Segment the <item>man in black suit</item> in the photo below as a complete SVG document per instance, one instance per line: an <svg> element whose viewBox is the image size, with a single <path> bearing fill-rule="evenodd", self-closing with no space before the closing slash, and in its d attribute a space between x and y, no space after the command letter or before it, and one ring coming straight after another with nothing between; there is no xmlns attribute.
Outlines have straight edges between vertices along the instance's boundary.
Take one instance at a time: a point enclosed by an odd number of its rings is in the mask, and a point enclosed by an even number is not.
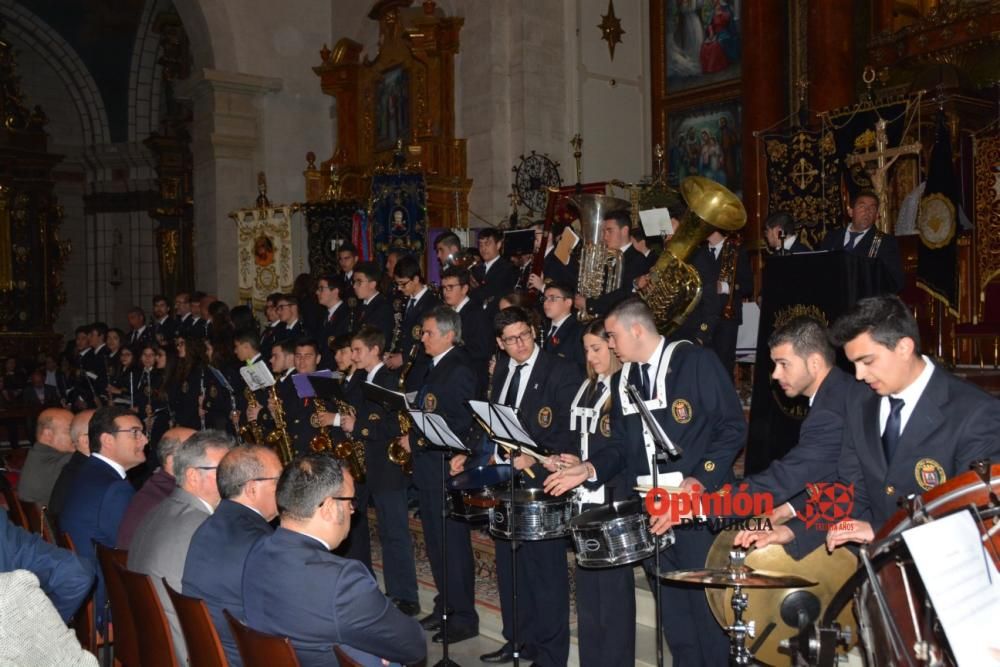
<svg viewBox="0 0 1000 667"><path fill-rule="evenodd" d="M782 210L771 215L765 222L765 239L772 252L777 255L787 255L808 252L809 248L799 240L795 227L794 220L790 214Z"/></svg>
<svg viewBox="0 0 1000 667"><path fill-rule="evenodd" d="M360 262L354 267L352 281L357 303L353 320L353 334L363 325L372 326L390 335L394 328L394 316L392 305L386 297L378 291L378 287L382 272L374 262Z"/></svg>
<svg viewBox="0 0 1000 667"><path fill-rule="evenodd" d="M339 663L332 649L336 645L349 649L362 664L377 664L379 658L404 664L418 663L426 658L426 639L417 621L404 615L380 592L373 576L361 563L329 553L347 537L355 501L353 479L338 460L324 454L310 454L293 461L282 473L276 492L282 525L271 535L261 538L248 553L243 573L244 609L248 626L266 633L290 638L302 667L334 667Z"/></svg>
<svg viewBox="0 0 1000 667"><path fill-rule="evenodd" d="M314 398L300 398L294 381L289 378L279 384L278 396L281 401L284 412L287 430L291 438L295 455L299 455L311 451L310 442L318 433L318 429L314 426L316 409ZM287 345L293 345L293 374L301 375L316 372L322 359L318 342L310 338L302 338L293 342L287 341L281 344L283 348Z"/></svg>
<svg viewBox="0 0 1000 667"><path fill-rule="evenodd" d="M174 336L185 336L189 334L194 320L191 310L191 295L187 292L180 292L175 295L174 308L175 323L174 332Z"/></svg>
<svg viewBox="0 0 1000 667"><path fill-rule="evenodd" d="M266 361L271 358L272 349L278 338L278 332L282 329L283 324L279 318L277 308L278 301L283 295L279 291L268 295L265 300L265 304L264 313L266 322L260 333L260 350L261 354Z"/></svg>
<svg viewBox="0 0 1000 667"><path fill-rule="evenodd" d="M495 311L499 299L513 290L517 282L519 274L518 270L510 260L502 256L503 242L502 232L493 228L486 228L479 231L478 246L482 262L472 268L472 276L477 286L472 292L473 296L484 303L489 310Z"/></svg>
<svg viewBox="0 0 1000 667"><path fill-rule="evenodd" d="M620 285L617 289L593 298L588 298L581 294L576 295L574 304L578 311L588 313L594 316L604 316L618 303L629 297L635 290L637 280L648 272L648 259L633 247L630 234L631 218L628 211L619 211L608 215L602 222L602 242L607 248L620 250L622 254L622 277Z"/></svg>
<svg viewBox="0 0 1000 667"><path fill-rule="evenodd" d="M155 341L162 345L173 340L176 334L176 320L171 316L169 304L165 296L157 294L153 298L153 320L151 324Z"/></svg>
<svg viewBox="0 0 1000 667"><path fill-rule="evenodd" d="M269 524L278 514L275 493L282 466L273 449L258 445L233 448L220 462L216 475L221 501L212 515L194 531L183 567L182 593L205 601L229 663L232 667L239 667L242 663L236 644L222 611L227 608L236 618L243 619L242 571L247 555L257 540L274 532Z"/></svg>
<svg viewBox="0 0 1000 667"><path fill-rule="evenodd" d="M394 270L394 281L400 296L404 300L400 325L395 340L388 341L386 364L391 370L398 370L406 362L415 344L420 343L421 323L424 315L440 303L439 299L430 289L423 278L418 260L409 255L398 260ZM421 365L427 362L423 355L417 355ZM392 332L387 332L386 336L392 336Z"/></svg>
<svg viewBox="0 0 1000 667"><path fill-rule="evenodd" d="M495 317L494 326L498 344L509 357L506 363L498 363L492 380L491 395L494 401L516 408L528 433L537 444L554 454L566 453L580 456L579 441L570 429L570 407L584 374L575 364L542 350L535 344L536 334L531 314L518 306L501 310ZM569 642L569 589L565 540L519 541L516 556L512 556L509 542L498 539L496 543L497 576L506 644L499 650L481 657L485 662L500 663L509 662L513 657L513 586L511 581L514 558L517 558L518 589L518 641L524 645L523 655L542 665L565 665L568 658ZM526 486L541 487L548 472L534 459L523 453L512 460L516 470L530 468L535 476L522 478ZM456 471L466 462L460 455L453 460L452 472ZM503 458L502 451L485 453L488 458Z"/></svg>
<svg viewBox="0 0 1000 667"><path fill-rule="evenodd" d="M434 246L437 259L442 270L452 268L462 251L461 241L455 233L451 232L444 232L435 239Z"/></svg>
<svg viewBox="0 0 1000 667"><path fill-rule="evenodd" d="M342 287L341 297L345 302L349 302L355 296L353 287L354 273L358 260L357 248L350 242L348 241L341 244L337 250L337 258L339 270L338 277Z"/></svg>
<svg viewBox="0 0 1000 667"><path fill-rule="evenodd" d="M375 506L383 557L386 593L401 610L412 617L420 611L414 558L407 511L407 490L410 480L401 467L388 460L388 445L400 432L398 415L375 402L365 399L362 386L368 382L393 391L398 391L398 376L382 362L386 335L372 327L364 326L351 338L351 353L353 365L359 372L348 393L355 411L355 416L341 415L339 427L364 444L367 473L364 484L354 484L360 507L367 507L369 496ZM366 561L370 563L370 549L367 517L358 512L352 520L351 534L348 538L353 547L344 555L353 556L359 547L368 550Z"/></svg>
<svg viewBox="0 0 1000 667"><path fill-rule="evenodd" d="M849 543L869 543L888 519L898 511L898 500L912 494L921 494L966 471L973 461L1000 456L1000 401L972 385L948 373L919 352L919 328L908 307L896 296L879 296L863 299L834 323L829 336L834 344L843 346L846 357L855 364L855 375L873 390L856 394L850 400L838 470L839 482L854 486L853 506L849 520L837 524L826 531L808 528L798 519L774 529L764 541L788 544L790 552L802 558L825 540L828 550Z"/></svg>
<svg viewBox="0 0 1000 667"><path fill-rule="evenodd" d="M295 341L304 336L309 335L299 317L298 300L293 294L282 294L278 300L275 308L281 325L275 330L275 342Z"/></svg>
<svg viewBox="0 0 1000 667"><path fill-rule="evenodd" d="M900 291L905 283L900 252L896 238L892 235L883 233L874 228L880 202L877 194L864 189L857 194L848 210L852 222L842 231L830 231L821 243L820 249L829 251L840 250L860 256L877 259L884 266L889 282L886 293L895 293Z"/></svg>
<svg viewBox="0 0 1000 667"><path fill-rule="evenodd" d="M461 318L462 336L462 344L472 361L477 382L477 397L485 396L489 360L496 350L496 346L490 321L480 302L470 297L470 275L468 269L450 268L444 271L441 278L441 293L444 303L458 312Z"/></svg>
<svg viewBox="0 0 1000 667"><path fill-rule="evenodd" d="M87 329L87 342L88 346L80 355L80 371L77 383L77 391L78 401L82 401L83 407L92 408L100 407L101 397L105 396L108 383L107 364L107 359L109 352L105 344L108 327L104 322L97 322L90 325Z"/></svg>
<svg viewBox="0 0 1000 667"><path fill-rule="evenodd" d="M542 342L542 349L572 362L582 371L587 367L582 342L583 328L573 310L574 293L568 286L552 283L545 288L542 303L547 323Z"/></svg>
<svg viewBox="0 0 1000 667"><path fill-rule="evenodd" d="M427 446L421 433L415 432L401 438L401 443L413 453L413 480L418 492L420 517L427 545L427 552L438 593L432 613L420 621L428 631L437 631L432 640L442 642L442 612L446 603L448 607L448 642L462 641L479 634L479 619L475 607L475 576L469 524L448 518L445 542L442 500L447 454ZM459 345L462 339L461 316L448 306L440 305L426 313L422 322L422 342L429 359L421 377L414 378L411 386L418 389L417 405L421 410L439 415L457 436L464 438L472 427L472 417L464 402L475 397L477 383L470 358ZM448 564L447 602L442 597L445 558Z"/></svg>
<svg viewBox="0 0 1000 667"><path fill-rule="evenodd" d="M202 291L195 291L190 296L190 305L191 317L186 332L189 337L202 338L206 338L208 334L208 319L207 319L209 303L206 298L206 293Z"/></svg>
<svg viewBox="0 0 1000 667"><path fill-rule="evenodd" d="M738 330L742 322L742 302L753 297L754 287L753 275L748 255L743 247L738 244L736 238L715 229L708 237L708 248L712 261L702 290L714 291L717 296L717 320L711 336L711 346L718 355L724 367L732 378L735 368L735 356Z"/></svg>
<svg viewBox="0 0 1000 667"><path fill-rule="evenodd" d="M622 302L609 313L605 321L610 346L625 365L612 379L611 438L614 444L608 452L624 454L626 467L633 471L639 484L651 484L650 460L656 448L638 410L626 392L624 382L636 386L656 421L684 455L659 464L660 485L669 484L662 476L671 472L682 478L682 488L712 493L734 480L732 463L745 444L747 426L740 401L716 354L686 341L669 342L658 333L650 308L636 297ZM703 589L661 582L662 625L675 665L718 665L728 663L728 639L710 612ZM677 542L659 555L662 571L702 568L715 536L710 528L696 523L681 524L668 512L651 518L651 532L660 535L673 527ZM622 463L611 458L605 465L619 467ZM651 559L644 564L649 571L653 567ZM599 471L602 480L608 475Z"/></svg>
<svg viewBox="0 0 1000 667"><path fill-rule="evenodd" d="M127 312L127 318L130 329L122 343L136 351L142 346L155 341L152 328L147 326L145 314L142 308L135 306Z"/></svg>
<svg viewBox="0 0 1000 667"><path fill-rule="evenodd" d="M323 311L317 336L323 350L323 368L334 369L333 352L332 347L335 339L340 336L347 335L350 317L349 308L342 297L343 284L337 275L330 274L320 276L317 281L316 298Z"/></svg>

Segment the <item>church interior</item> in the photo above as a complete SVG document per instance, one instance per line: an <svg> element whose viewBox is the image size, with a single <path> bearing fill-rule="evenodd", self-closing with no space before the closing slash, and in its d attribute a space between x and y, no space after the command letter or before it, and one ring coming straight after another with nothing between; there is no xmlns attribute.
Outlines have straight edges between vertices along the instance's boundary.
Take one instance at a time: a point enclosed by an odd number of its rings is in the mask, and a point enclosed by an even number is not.
<svg viewBox="0 0 1000 667"><path fill-rule="evenodd" d="M730 372L748 425L745 446L734 467L737 477L762 471L792 448L811 401L786 398L771 377L768 336L796 316L815 316L827 325L864 296L896 293L919 325L919 354L996 397L1000 391L1000 0L75 0L0 0L0 358L3 362L0 451L15 468L19 445L31 445L37 410L22 399L35 375L73 350L74 333L99 322L128 332L136 307L151 327L156 298L201 294L205 320L211 300L249 308L263 327L271 294L298 294L302 314L319 278L341 272L340 249L354 246L358 260L384 265L393 252L416 257L425 282L439 284L446 272L435 239L452 231L474 256L482 230L536 230L544 248L551 228L574 230L582 246L593 242L573 197L605 195L621 200L652 257L672 254L684 268L712 230L723 229L734 254L725 294L724 319L738 318ZM483 618L484 652L503 644L491 538L472 537ZM681 233L669 210L697 210L689 184L699 177L731 198L743 217L734 223L713 208L697 239ZM864 262L840 262L840 253L818 253L852 223L852 208L866 196L875 201L874 245ZM637 664L657 664L654 595L637 566ZM415 517L413 530L424 609L435 589L424 536ZM752 647L764 664L791 664L778 643L794 635L784 626ZM898 248L899 283L876 259L880 242ZM525 276L536 271L540 248L529 245L513 258ZM708 600L718 618L735 625L728 595ZM570 664L585 664L573 614ZM763 592L753 592L750 607L777 604ZM749 280L741 288L736 256L745 256ZM723 567L728 553L713 551L714 567ZM789 221L771 238L778 213Z"/></svg>

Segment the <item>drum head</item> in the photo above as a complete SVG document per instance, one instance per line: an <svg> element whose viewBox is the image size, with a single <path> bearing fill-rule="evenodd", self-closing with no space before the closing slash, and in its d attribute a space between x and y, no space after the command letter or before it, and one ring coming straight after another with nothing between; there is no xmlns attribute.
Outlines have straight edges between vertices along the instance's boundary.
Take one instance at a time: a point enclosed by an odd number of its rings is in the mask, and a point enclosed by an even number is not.
<svg viewBox="0 0 1000 667"><path fill-rule="evenodd" d="M638 498L629 500L613 502L611 504L591 509L580 514L571 521L571 526L579 527L594 523L602 523L625 517L635 516L643 512L644 502Z"/></svg>
<svg viewBox="0 0 1000 667"><path fill-rule="evenodd" d="M470 490L499 485L510 481L512 477L512 466L508 464L494 465L481 466L469 469L451 478L448 482L448 488L454 490Z"/></svg>

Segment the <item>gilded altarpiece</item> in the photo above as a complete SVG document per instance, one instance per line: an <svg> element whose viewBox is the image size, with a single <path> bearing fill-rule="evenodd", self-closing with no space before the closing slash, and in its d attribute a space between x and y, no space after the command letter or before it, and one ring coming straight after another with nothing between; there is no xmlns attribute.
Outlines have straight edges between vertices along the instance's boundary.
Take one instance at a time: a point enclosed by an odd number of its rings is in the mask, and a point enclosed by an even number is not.
<svg viewBox="0 0 1000 667"><path fill-rule="evenodd" d="M374 59L361 61L361 45L345 37L331 50L325 47L321 52L322 63L313 69L320 78L323 92L336 98L337 118L337 147L332 157L305 173L307 203L317 202L330 188L331 175L336 173L342 198L370 202L373 174L394 165L394 154L402 153L405 171L424 173L427 194L426 214L436 227L466 227L468 223L468 195L472 181L466 177L466 141L455 136L454 58L459 49L459 35L464 19L447 16L430 0L411 8L412 0L382 0L374 5L368 16L379 23L379 51Z"/></svg>

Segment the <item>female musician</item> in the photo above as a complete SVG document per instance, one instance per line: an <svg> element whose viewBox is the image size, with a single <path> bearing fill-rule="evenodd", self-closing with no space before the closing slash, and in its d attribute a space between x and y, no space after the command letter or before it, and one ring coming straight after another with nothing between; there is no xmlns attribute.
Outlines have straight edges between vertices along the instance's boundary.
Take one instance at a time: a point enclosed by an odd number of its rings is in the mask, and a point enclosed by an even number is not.
<svg viewBox="0 0 1000 667"><path fill-rule="evenodd" d="M213 335L213 339L205 340L205 347L209 365L205 375L205 394L200 411L204 416L206 428L224 430L235 436L231 415L234 409L232 391L238 376L238 363L232 351L232 343L216 339ZM224 376L226 384L222 384L211 369L215 369Z"/></svg>
<svg viewBox="0 0 1000 667"><path fill-rule="evenodd" d="M207 361L204 342L201 338L180 336L175 341L178 359L176 374L165 382L172 410L175 425L200 430L203 426L199 411L205 389L205 377Z"/></svg>
<svg viewBox="0 0 1000 667"><path fill-rule="evenodd" d="M134 356L131 348L124 346L119 350L117 354L121 369L114 377L109 374L108 394L112 403L129 407L134 407L134 395L139 377L134 361Z"/></svg>
<svg viewBox="0 0 1000 667"><path fill-rule="evenodd" d="M162 434L169 429L171 420L168 397L164 389L164 378L173 373L176 366L176 355L172 349L161 348L154 344L146 344L141 348L139 366L135 394L135 406L139 417L143 420L149 440L147 455L147 468L152 471L159 465L156 455L156 447Z"/></svg>
<svg viewBox="0 0 1000 667"><path fill-rule="evenodd" d="M105 342L108 352L106 360L107 375L109 386L117 381L118 377L121 373L123 366L120 356L120 353L123 347L124 333L119 329L113 328L108 330Z"/></svg>
<svg viewBox="0 0 1000 667"><path fill-rule="evenodd" d="M625 500L634 493L624 471L603 483L591 480L597 476L588 460L610 445L611 378L621 367L621 363L609 348L603 320L599 319L590 323L584 330L583 342L586 356L588 378L583 382L572 403L571 428L579 433L582 459L570 454L550 457L545 467L554 473L545 481L545 491L558 496L578 487L584 511L619 500ZM575 568L581 667L634 666L635 618L634 578L631 565L599 569Z"/></svg>

